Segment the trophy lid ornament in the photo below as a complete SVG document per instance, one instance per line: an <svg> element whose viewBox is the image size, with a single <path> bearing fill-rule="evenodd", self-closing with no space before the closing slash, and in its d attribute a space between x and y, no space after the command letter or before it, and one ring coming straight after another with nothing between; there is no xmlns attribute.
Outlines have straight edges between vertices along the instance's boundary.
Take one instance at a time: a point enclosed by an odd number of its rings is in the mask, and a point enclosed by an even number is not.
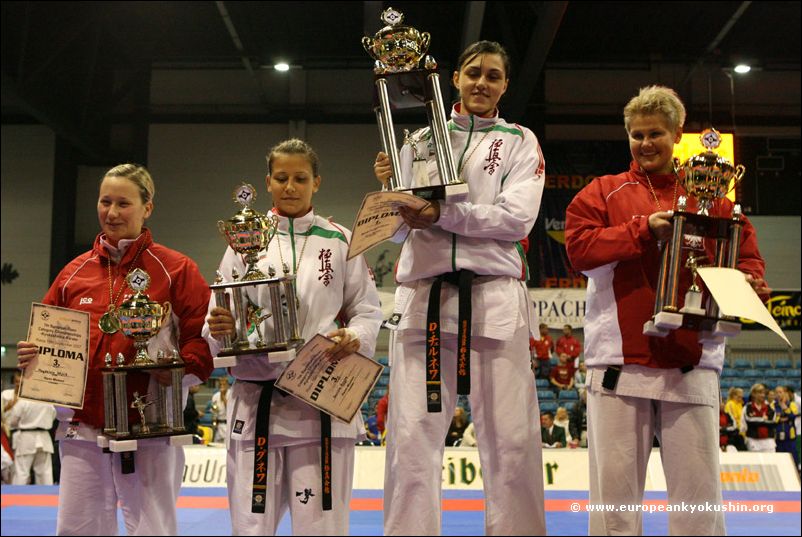
<svg viewBox="0 0 802 537"><path fill-rule="evenodd" d="M363 37L362 42L363 47L376 62L374 70L376 74L403 72L417 69L421 59L428 49L431 35L427 32L420 32L411 26L403 25L404 14L397 10L389 7L382 12L380 19L387 25L382 28L372 37Z"/></svg>

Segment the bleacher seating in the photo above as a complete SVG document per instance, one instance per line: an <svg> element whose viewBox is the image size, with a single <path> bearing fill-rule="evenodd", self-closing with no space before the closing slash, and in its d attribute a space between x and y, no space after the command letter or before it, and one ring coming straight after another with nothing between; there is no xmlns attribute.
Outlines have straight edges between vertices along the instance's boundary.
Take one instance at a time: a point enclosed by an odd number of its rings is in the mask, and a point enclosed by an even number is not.
<svg viewBox="0 0 802 537"><path fill-rule="evenodd" d="M545 389L549 390L549 385L550 385L549 381L546 379L536 379L536 386L538 390L539 391Z"/></svg>
<svg viewBox="0 0 802 537"><path fill-rule="evenodd" d="M747 369L752 367L752 365L751 361L743 358L737 358L734 363L734 367L737 369Z"/></svg>
<svg viewBox="0 0 802 537"><path fill-rule="evenodd" d="M778 369L792 369L792 363L790 359L786 358L777 358L779 359L775 360L774 367Z"/></svg>
<svg viewBox="0 0 802 537"><path fill-rule="evenodd" d="M549 401L544 401L540 402L540 409L541 413L548 411L554 413L558 407L558 402L551 400Z"/></svg>
<svg viewBox="0 0 802 537"><path fill-rule="evenodd" d="M553 391L549 389L546 390L538 391L538 399L541 400L554 400L555 396Z"/></svg>
<svg viewBox="0 0 802 537"><path fill-rule="evenodd" d="M765 370L771 369L774 367L772 361L766 358L756 359L754 366L755 368Z"/></svg>
<svg viewBox="0 0 802 537"><path fill-rule="evenodd" d="M578 400L578 394L576 390L570 389L572 390L560 390L559 394L559 398L561 401L570 400Z"/></svg>

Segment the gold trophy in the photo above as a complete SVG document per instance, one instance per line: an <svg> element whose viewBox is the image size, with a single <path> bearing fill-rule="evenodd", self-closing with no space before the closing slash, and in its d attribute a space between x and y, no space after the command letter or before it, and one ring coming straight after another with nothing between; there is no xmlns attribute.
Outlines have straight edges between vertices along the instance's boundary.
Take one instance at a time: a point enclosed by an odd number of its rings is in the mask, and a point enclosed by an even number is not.
<svg viewBox="0 0 802 537"><path fill-rule="evenodd" d="M114 361L108 352L101 370L104 399L104 423L103 434L96 439L99 446L115 452L137 451L137 439L167 437L171 445L192 444L192 436L186 433L183 418L184 400L182 390L185 367L177 350L173 348L168 358L163 350L158 350L154 361L148 354L148 341L158 334L164 322L169 320L171 312L170 302L162 304L150 300L145 293L151 280L147 272L137 267L128 275L126 280L134 295L122 303L119 310L121 329L124 335L133 339L136 351L132 360L127 361L123 354L119 353ZM127 390L127 375L132 372L148 373L157 370L170 370L170 387L151 382L157 386L141 396L136 390L130 402ZM136 409L140 415L139 423L129 424L128 413L130 409Z"/></svg>
<svg viewBox="0 0 802 537"><path fill-rule="evenodd" d="M672 330L683 327L700 331L700 341L721 341L723 337L731 337L740 333L740 325L736 319L721 317L715 300L709 295L704 306L702 292L697 280L697 271L704 256L697 256L692 251L683 267L692 270L692 285L686 292L683 307L679 306L678 291L683 252L683 244L687 237L693 238L701 248L704 238L715 240L715 260L709 266L737 268L743 223L741 205L735 204L730 218L711 217L708 212L716 199L723 198L744 176L745 166L733 164L713 151L722 142L719 133L712 128L702 132L701 140L707 151L692 156L676 168L678 177L689 195L697 199L699 207L695 213L686 211L687 199L684 195L678 198L677 210L673 214L673 235L663 250L656 294L654 316L644 324L644 334L662 337Z"/></svg>
<svg viewBox="0 0 802 537"><path fill-rule="evenodd" d="M424 68L418 66L429 48L430 34L403 24L404 15L391 7L382 12L381 19L386 25L372 37L363 37L362 42L364 48L374 60L375 87L374 104L383 148L390 160L392 172L389 185L391 189L405 191L422 198L450 201L460 201L468 198L468 185L459 179L454 163L436 62L430 55L423 58ZM428 184L407 189L401 187L401 169L391 109L413 108L425 106L430 129L420 134L431 137L441 184L433 185ZM423 140L419 133L418 138L407 136L405 142L413 147Z"/></svg>
<svg viewBox="0 0 802 537"><path fill-rule="evenodd" d="M298 324L298 303L295 290L295 275L289 273L289 267L282 267L283 277L276 277L275 267L269 267L267 276L257 268L258 252L266 250L278 230L278 216L268 217L250 207L256 197L254 186L244 183L234 190L234 200L242 205L242 209L231 219L218 222L218 227L230 247L238 253L245 256L246 270L244 275L233 272L230 281L226 281L218 270L216 280L210 287L214 293L216 306L232 311L235 321L235 337L224 337L220 351L214 359L215 367L231 367L238 363L237 356L271 353L271 360L282 361L294 358L295 349L303 344ZM247 288L259 293L259 286L266 286L270 307L269 312L255 306L260 300L248 298ZM251 332L255 336L250 340Z"/></svg>

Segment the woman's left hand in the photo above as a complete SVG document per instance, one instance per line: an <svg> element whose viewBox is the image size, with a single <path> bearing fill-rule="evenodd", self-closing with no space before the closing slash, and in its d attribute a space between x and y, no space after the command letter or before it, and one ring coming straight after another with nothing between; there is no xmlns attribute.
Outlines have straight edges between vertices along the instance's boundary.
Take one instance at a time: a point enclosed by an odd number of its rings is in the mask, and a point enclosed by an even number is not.
<svg viewBox="0 0 802 537"><path fill-rule="evenodd" d="M360 347L360 341L355 331L348 328L340 328L325 335L335 341L335 345L328 349L327 356L330 361L336 361L341 359L350 354L358 351Z"/></svg>
<svg viewBox="0 0 802 537"><path fill-rule="evenodd" d="M749 274L745 275L747 281L758 295L768 296L771 292L771 288L769 288L766 282L761 278L756 278Z"/></svg>
<svg viewBox="0 0 802 537"><path fill-rule="evenodd" d="M405 206L399 206L399 213L403 220L412 229L426 229L439 220L440 214L440 206L438 201L433 200L422 209L418 210Z"/></svg>

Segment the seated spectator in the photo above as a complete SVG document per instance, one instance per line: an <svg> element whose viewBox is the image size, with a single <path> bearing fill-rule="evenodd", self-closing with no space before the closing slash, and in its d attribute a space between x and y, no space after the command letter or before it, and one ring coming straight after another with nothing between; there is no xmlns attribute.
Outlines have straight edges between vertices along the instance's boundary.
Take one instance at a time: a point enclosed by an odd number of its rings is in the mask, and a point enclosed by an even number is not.
<svg viewBox="0 0 802 537"><path fill-rule="evenodd" d="M563 407L559 407L555 413L554 424L561 427L565 430L566 442L566 446L574 448L578 446L578 438L576 441L572 436L570 430L570 422L567 410Z"/></svg>
<svg viewBox="0 0 802 537"><path fill-rule="evenodd" d="M468 420L465 411L462 407L457 406L446 436L445 443L446 446L455 446L460 445L464 431L468 425Z"/></svg>
<svg viewBox="0 0 802 537"><path fill-rule="evenodd" d="M547 448L562 448L566 446L566 432L564 428L554 424L554 415L549 411L541 413L541 427L542 447Z"/></svg>
<svg viewBox="0 0 802 537"><path fill-rule="evenodd" d="M582 359L579 363L578 368L574 375L574 385L580 397L585 390L586 378L587 371L585 362Z"/></svg>
<svg viewBox="0 0 802 537"><path fill-rule="evenodd" d="M738 451L746 451L745 435L746 429L745 423L742 417L744 404L743 389L735 387L731 387L728 391L728 397L724 407L724 411L731 419L738 429L740 439L734 439L729 444L735 446Z"/></svg>
<svg viewBox="0 0 802 537"><path fill-rule="evenodd" d="M582 391L579 396L579 400L574 405L570 413L569 427L572 438L579 441L578 447L587 448L587 391Z"/></svg>
<svg viewBox="0 0 802 537"><path fill-rule="evenodd" d="M776 452L775 433L776 423L774 411L766 402L766 387L762 384L758 383L753 385L750 391L750 400L744 410L743 416L747 428L746 435L746 444L749 451L758 452Z"/></svg>
<svg viewBox="0 0 802 537"><path fill-rule="evenodd" d="M462 439L461 446L466 447L477 447L477 441L474 423L471 421L468 425L463 433Z"/></svg>
<svg viewBox="0 0 802 537"><path fill-rule="evenodd" d="M775 434L776 448L776 452L784 452L791 453L798 469L800 462L796 447L796 440L798 433L795 426L795 420L801 414L798 405L792 400L792 395L785 386L777 386L775 390L776 394L776 400L773 406L774 411L778 421Z"/></svg>
<svg viewBox="0 0 802 537"><path fill-rule="evenodd" d="M572 390L574 383L574 372L572 364L569 362L570 358L568 354L562 352L559 356L559 364L553 367L550 374L550 383L555 394L555 396L559 396L559 390Z"/></svg>

